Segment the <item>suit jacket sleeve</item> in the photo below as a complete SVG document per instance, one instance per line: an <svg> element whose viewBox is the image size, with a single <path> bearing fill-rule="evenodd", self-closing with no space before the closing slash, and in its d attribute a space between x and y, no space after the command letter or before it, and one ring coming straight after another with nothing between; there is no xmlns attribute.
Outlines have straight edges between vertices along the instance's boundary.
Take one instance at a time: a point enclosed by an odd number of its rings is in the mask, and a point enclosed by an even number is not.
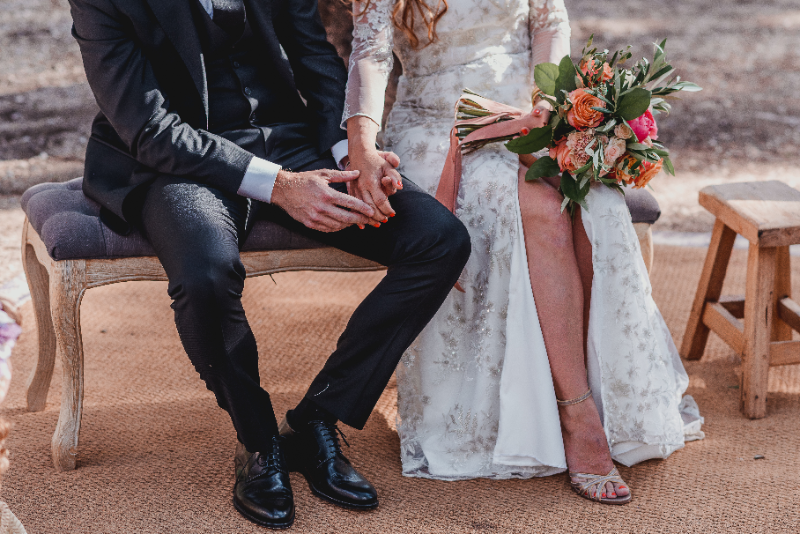
<svg viewBox="0 0 800 534"><path fill-rule="evenodd" d="M79 44L89 84L100 108L136 160L143 165L158 172L178 176L185 176L235 194L253 155L228 140L189 125L171 108L169 100L160 87L152 67L126 23L126 19L109 0L70 0L73 23L73 34Z"/></svg>
<svg viewBox="0 0 800 534"><path fill-rule="evenodd" d="M342 60L338 55L335 48L327 40L325 29L319 14L317 0L284 0L273 20L275 32L288 57L294 76L296 86L307 103L307 107L316 121L319 144L318 148L321 152L329 149L338 142L346 138L346 133L341 130L340 122L344 107L347 73Z"/></svg>

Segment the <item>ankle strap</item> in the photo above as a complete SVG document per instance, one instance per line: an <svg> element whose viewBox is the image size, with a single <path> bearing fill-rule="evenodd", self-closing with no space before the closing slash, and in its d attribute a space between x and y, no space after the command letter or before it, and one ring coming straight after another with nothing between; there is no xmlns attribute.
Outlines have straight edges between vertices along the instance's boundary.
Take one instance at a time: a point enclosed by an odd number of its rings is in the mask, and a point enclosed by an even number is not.
<svg viewBox="0 0 800 534"><path fill-rule="evenodd" d="M588 391L579 397L573 399L567 400L561 400L557 399L557 406L566 406L571 405L578 404L586 400L592 396L592 392L590 388Z"/></svg>

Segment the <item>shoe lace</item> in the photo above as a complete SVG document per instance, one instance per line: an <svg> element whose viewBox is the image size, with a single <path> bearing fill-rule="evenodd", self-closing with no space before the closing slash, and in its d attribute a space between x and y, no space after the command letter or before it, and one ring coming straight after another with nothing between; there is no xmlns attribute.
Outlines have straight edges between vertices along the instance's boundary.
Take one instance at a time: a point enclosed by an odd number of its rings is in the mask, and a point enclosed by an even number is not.
<svg viewBox="0 0 800 534"><path fill-rule="evenodd" d="M345 435L338 426L336 423L324 423L323 421L321 425L322 429L321 435L325 441L326 445L330 448L332 448L332 452L337 454L341 453L341 445L339 440L339 436L349 448L350 446Z"/></svg>
<svg viewBox="0 0 800 534"><path fill-rule="evenodd" d="M278 470L284 470L282 453L279 445L277 441L273 441L273 446L268 452L259 454L258 462L260 466Z"/></svg>

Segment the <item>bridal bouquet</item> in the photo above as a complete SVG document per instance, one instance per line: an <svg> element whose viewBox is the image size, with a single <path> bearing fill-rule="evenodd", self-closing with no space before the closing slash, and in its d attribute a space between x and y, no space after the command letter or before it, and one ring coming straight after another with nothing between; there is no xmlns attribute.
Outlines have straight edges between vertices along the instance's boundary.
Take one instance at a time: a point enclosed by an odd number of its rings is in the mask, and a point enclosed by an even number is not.
<svg viewBox="0 0 800 534"><path fill-rule="evenodd" d="M526 172L526 181L561 174L560 189L565 198L561 209L573 209L576 204L585 207L585 199L593 182L599 182L624 193L623 186L643 187L663 169L674 176L674 169L667 148L657 140L658 130L655 115L670 112L670 105L666 100L681 91L700 91L701 87L673 76L675 71L666 59L664 49L666 40L656 45L653 60L642 59L630 68L623 66L632 56L630 48L613 54L593 48L591 37L578 63L574 63L567 55L559 64L547 63L536 65L534 75L539 94L554 108L547 126L531 130L524 128L519 132L497 137L487 137L476 132L488 125L519 119L519 112L507 113L508 107L489 101L466 89L457 105L455 135L460 141L461 148L468 152L491 142L506 141L506 147L516 154L531 154L549 148L549 155L537 159Z"/></svg>

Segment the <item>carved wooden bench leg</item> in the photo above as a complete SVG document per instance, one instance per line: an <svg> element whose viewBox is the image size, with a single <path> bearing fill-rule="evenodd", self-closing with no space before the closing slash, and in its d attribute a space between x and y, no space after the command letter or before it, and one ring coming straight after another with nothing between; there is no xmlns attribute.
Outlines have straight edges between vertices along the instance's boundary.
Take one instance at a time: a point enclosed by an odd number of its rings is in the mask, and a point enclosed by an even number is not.
<svg viewBox="0 0 800 534"><path fill-rule="evenodd" d="M776 271L777 248L760 247L756 244L751 244L749 248L745 302L744 332L745 336L745 346L742 361L742 391L741 408L744 415L752 419L765 417L766 413L766 397L768 386L768 376L770 360L770 341L773 332L772 325L775 312L774 298Z"/></svg>
<svg viewBox="0 0 800 534"><path fill-rule="evenodd" d="M28 242L28 230L29 226L26 220L23 232L22 247L22 260L28 282L35 313L38 333L38 359L35 367L28 379L27 388L27 410L33 412L45 409L47 396L53 373L57 345L51 317L49 291L49 279L47 268L39 262L35 250Z"/></svg>
<svg viewBox="0 0 800 534"><path fill-rule="evenodd" d="M706 302L715 302L719 300L736 236L735 232L717 218L714 228L711 241L690 315L681 346L680 355L689 360L697 360L701 358L705 348L710 330L703 322L703 316Z"/></svg>
<svg viewBox="0 0 800 534"><path fill-rule="evenodd" d="M63 369L61 410L56 430L52 439L52 453L54 464L59 471L72 470L76 468L77 451L82 411L83 393L83 351L80 324L80 306L83 294L86 288L85 277L85 260L70 260L66 261L53 262L50 274L51 313Z"/></svg>

